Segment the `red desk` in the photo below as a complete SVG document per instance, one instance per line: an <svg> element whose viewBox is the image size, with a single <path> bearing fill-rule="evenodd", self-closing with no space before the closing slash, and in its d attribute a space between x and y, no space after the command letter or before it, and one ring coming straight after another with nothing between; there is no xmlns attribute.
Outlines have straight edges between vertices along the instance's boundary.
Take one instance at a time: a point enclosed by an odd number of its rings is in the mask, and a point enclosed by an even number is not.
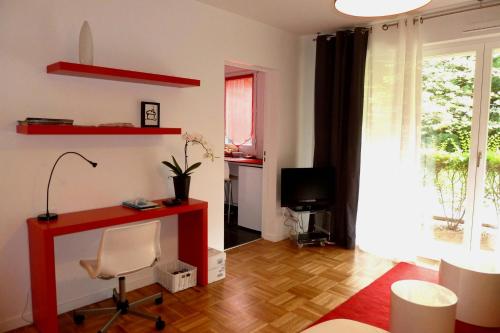
<svg viewBox="0 0 500 333"><path fill-rule="evenodd" d="M139 221L169 216L178 215L178 245L179 259L197 267L198 285L208 285L208 250L207 223L208 203L194 199L189 199L185 204L172 207L163 207L151 210L140 211L120 206L111 207L61 214L55 222L40 222L35 218L27 219L30 254L30 264L33 317L36 326L41 333L58 333L54 245L54 237L63 235Z"/></svg>

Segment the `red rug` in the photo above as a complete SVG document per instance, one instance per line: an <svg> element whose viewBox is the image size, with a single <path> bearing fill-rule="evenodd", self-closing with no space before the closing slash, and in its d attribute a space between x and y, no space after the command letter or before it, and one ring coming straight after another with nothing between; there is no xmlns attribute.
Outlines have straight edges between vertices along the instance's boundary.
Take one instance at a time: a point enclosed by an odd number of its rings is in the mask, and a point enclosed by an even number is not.
<svg viewBox="0 0 500 333"><path fill-rule="evenodd" d="M406 263L400 263L394 267L371 284L357 293L342 304L315 322L312 326L324 321L341 318L354 320L368 324L387 330L389 329L390 304L390 288L393 283L399 280L409 279L422 280L437 283L438 279L438 272ZM500 333L500 328L483 328L464 323L457 320L455 333Z"/></svg>

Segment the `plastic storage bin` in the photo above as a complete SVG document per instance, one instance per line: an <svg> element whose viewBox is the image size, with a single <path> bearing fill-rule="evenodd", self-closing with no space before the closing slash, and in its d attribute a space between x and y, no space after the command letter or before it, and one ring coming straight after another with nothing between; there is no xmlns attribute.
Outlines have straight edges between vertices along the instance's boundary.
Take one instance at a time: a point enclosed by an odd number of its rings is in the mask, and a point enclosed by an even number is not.
<svg viewBox="0 0 500 333"><path fill-rule="evenodd" d="M221 266L211 269L208 270L208 283L211 283L225 278L225 267L226 266L222 265Z"/></svg>
<svg viewBox="0 0 500 333"><path fill-rule="evenodd" d="M225 278L225 271L226 253L221 251L216 250L212 248L209 248L208 253L208 284Z"/></svg>
<svg viewBox="0 0 500 333"><path fill-rule="evenodd" d="M208 252L208 270L219 267L222 265L225 265L226 257L226 253L209 247Z"/></svg>
<svg viewBox="0 0 500 333"><path fill-rule="evenodd" d="M196 267L183 262L178 260L170 263L159 263L156 267L155 273L158 282L165 288L172 293L176 292L195 286L197 283L197 269Z"/></svg>

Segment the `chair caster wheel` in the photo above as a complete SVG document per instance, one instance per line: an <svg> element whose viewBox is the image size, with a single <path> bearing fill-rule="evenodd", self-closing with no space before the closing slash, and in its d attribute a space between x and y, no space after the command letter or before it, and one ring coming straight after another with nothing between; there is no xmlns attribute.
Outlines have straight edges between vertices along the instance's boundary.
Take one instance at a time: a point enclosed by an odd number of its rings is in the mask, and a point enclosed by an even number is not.
<svg viewBox="0 0 500 333"><path fill-rule="evenodd" d="M162 304L163 302L163 297L160 297L155 299L155 304L158 305Z"/></svg>
<svg viewBox="0 0 500 333"><path fill-rule="evenodd" d="M165 321L161 320L161 318L160 318L158 319L157 319L155 324L156 330L163 330L165 327Z"/></svg>
<svg viewBox="0 0 500 333"><path fill-rule="evenodd" d="M85 320L85 316L81 314L74 314L73 317L74 322L76 325L80 325L83 324L84 320Z"/></svg>

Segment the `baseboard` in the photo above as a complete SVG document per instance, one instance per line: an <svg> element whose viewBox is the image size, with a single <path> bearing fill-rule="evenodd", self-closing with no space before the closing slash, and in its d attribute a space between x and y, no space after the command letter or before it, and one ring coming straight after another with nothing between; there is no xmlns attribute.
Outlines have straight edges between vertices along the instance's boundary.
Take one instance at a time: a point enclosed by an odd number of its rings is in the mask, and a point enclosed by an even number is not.
<svg viewBox="0 0 500 333"><path fill-rule="evenodd" d="M21 318L21 315L17 315L6 319L0 322L0 332L5 332L21 327L31 324ZM32 313L30 312L24 315L24 316L28 321L32 322Z"/></svg>
<svg viewBox="0 0 500 333"><path fill-rule="evenodd" d="M105 289L99 290L87 295L60 303L58 303L58 314L64 313L91 304L110 298L112 294L112 288L107 288ZM31 324L22 319L22 314L20 314L0 321L0 332L5 332ZM129 291L149 285L157 282L152 271L151 274L134 279L130 278L127 278L127 290ZM25 319L31 322L33 321L31 311L27 311L24 315Z"/></svg>

